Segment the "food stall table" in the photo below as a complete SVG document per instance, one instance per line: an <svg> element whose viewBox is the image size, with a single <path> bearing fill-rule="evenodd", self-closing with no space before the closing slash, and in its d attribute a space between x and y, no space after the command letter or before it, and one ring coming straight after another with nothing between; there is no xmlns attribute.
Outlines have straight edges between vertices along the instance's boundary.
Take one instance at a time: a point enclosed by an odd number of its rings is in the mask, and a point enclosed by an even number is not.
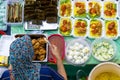
<svg viewBox="0 0 120 80"><path fill-rule="evenodd" d="M23 34L25 33L28 34L26 33L31 34L31 31L25 31L23 27L24 26L12 26L11 29L11 33L12 35L19 34ZM120 48L119 50L120 44L120 38L117 39L113 41L115 42L115 43L117 47L116 46L117 50L117 54L116 52L115 57L110 61L112 62L116 62L114 63L120 64L120 57L119 59L120 55ZM99 64L100 62L101 61L97 61L91 54L91 56L87 63L85 63L89 65L94 64ZM49 30L51 31L47 30L42 32L44 33L42 34L47 34L48 36L54 34L58 34L58 30ZM66 44L67 47L67 43L70 41L75 39L75 37L70 36L66 36L64 37ZM93 41L93 39L87 38L90 42L91 44ZM67 64L66 61L65 64Z"/></svg>
<svg viewBox="0 0 120 80"><path fill-rule="evenodd" d="M89 59L85 65L81 66L76 66L68 64L65 60L63 62L67 73L68 77L69 80L74 80L76 77L76 72L81 69L81 70L85 71L86 74L89 75L89 73L95 65L100 64L98 63L102 63L98 61L91 55L90 59ZM23 26L21 25L19 26L11 26L11 33L12 35L19 34L26 34L24 33L28 34L31 34L32 31L25 31ZM111 62L116 62L114 63L120 64L120 57L119 59L120 55L120 48L119 50L120 44L120 38L116 39L118 40L114 40L117 47L117 52L115 58L112 59ZM58 30L47 30L42 32L44 33L42 34L47 34L48 36L54 34L58 34ZM65 37L64 37L66 44L66 46L68 42L75 39L75 37L69 36ZM50 63L46 64L54 68L55 69L56 69L56 65L52 63ZM93 40L94 39L87 38L92 44ZM73 73L70 72L71 70L72 72Z"/></svg>

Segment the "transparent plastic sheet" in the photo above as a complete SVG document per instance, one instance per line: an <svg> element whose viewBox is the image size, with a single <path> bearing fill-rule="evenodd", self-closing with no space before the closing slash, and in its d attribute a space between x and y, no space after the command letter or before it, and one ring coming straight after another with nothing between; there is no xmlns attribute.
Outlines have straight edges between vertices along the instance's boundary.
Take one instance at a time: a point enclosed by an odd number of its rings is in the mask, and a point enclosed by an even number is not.
<svg viewBox="0 0 120 80"><path fill-rule="evenodd" d="M6 23L9 24L22 24L23 22L23 21L24 15L23 17L24 13L23 15L24 11L24 1L22 0L7 0L7 4L6 15Z"/></svg>
<svg viewBox="0 0 120 80"><path fill-rule="evenodd" d="M103 61L109 61L112 60L116 56L116 52L118 51L116 50L117 48L116 48L116 45L115 42L112 39L108 39L108 38L99 38L99 39L95 39L93 42L91 46L92 46L92 55L96 60L104 62ZM106 58L106 56L109 56L110 55L110 57L108 57ZM106 52L104 53L104 52L106 48ZM102 50L100 50L102 48ZM101 53L102 52L102 53ZM103 53L104 53L104 54ZM112 55L112 56L111 56Z"/></svg>
<svg viewBox="0 0 120 80"><path fill-rule="evenodd" d="M5 24L6 20L6 14L5 16L6 12L6 6L7 2L2 0L1 0L0 5L0 30L6 31L7 29L7 25Z"/></svg>

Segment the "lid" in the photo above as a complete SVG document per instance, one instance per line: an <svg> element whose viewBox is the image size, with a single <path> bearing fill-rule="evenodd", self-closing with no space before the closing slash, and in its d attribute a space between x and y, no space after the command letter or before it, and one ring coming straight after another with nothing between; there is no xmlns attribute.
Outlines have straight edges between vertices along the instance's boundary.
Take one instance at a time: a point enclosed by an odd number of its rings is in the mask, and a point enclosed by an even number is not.
<svg viewBox="0 0 120 80"><path fill-rule="evenodd" d="M65 55L65 44L64 37L58 34L52 34L54 35L50 35L48 38L48 40L49 40L51 44L53 44L57 46L61 54L62 61L64 59ZM54 55L52 53L50 49L50 45L49 47L48 52L49 57L48 55L48 61L51 62L56 63L56 59Z"/></svg>
<svg viewBox="0 0 120 80"><path fill-rule="evenodd" d="M0 35L6 35L6 33L4 31L0 30Z"/></svg>

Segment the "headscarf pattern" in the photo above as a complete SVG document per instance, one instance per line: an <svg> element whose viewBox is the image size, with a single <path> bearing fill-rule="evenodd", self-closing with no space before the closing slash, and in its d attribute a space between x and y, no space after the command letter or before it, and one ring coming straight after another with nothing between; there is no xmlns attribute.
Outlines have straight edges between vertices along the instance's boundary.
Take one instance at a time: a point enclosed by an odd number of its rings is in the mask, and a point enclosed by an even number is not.
<svg viewBox="0 0 120 80"><path fill-rule="evenodd" d="M28 35L26 35L22 37L17 39L11 44L10 49L10 64L11 64L13 69L12 71L13 77L14 75L15 80L40 80L40 73L39 75L40 70L40 66L39 62L38 64L33 64L32 62L32 58L34 54L34 51L32 46L31 39Z"/></svg>

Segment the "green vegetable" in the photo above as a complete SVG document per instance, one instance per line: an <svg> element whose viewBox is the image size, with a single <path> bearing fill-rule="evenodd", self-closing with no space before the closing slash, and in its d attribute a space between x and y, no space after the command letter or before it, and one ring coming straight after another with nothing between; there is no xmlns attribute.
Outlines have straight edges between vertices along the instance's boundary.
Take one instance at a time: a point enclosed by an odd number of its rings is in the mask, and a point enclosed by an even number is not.
<svg viewBox="0 0 120 80"><path fill-rule="evenodd" d="M80 15L75 15L76 18L85 18L87 14L85 13Z"/></svg>
<svg viewBox="0 0 120 80"><path fill-rule="evenodd" d="M60 0L60 4L66 3L70 2L70 0Z"/></svg>

